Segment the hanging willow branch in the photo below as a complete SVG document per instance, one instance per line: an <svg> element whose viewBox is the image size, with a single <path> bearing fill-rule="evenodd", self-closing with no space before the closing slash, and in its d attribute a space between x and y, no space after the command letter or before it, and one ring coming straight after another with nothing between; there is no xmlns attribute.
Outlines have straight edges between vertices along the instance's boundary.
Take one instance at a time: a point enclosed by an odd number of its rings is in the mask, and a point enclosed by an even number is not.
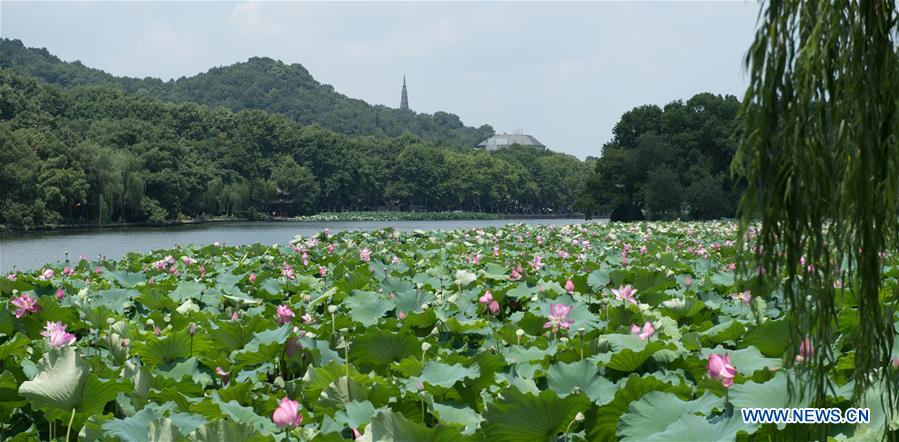
<svg viewBox="0 0 899 442"><path fill-rule="evenodd" d="M889 292L882 282L883 252L896 251L899 187L899 14L895 0L861 1L834 0L823 1L775 0L764 4L755 38L745 60L751 79L741 108L742 141L732 166L749 184L740 206L742 244L754 250L755 262L743 264L760 287L782 284L790 332L790 348L797 353L801 341L809 336L815 350L810 366L812 406L824 406L826 394L833 391L830 379L836 364L834 350L854 351L854 399L857 403L873 385L882 387L885 410L897 409L895 386L888 369L895 331L894 316L897 294ZM791 396L798 391L791 383Z"/></svg>

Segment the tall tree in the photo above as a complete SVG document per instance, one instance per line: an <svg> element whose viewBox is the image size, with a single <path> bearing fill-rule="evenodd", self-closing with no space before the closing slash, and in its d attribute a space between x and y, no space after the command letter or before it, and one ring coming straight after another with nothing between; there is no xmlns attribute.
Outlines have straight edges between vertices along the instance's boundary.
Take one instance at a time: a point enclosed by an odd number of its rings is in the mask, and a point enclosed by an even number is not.
<svg viewBox="0 0 899 442"><path fill-rule="evenodd" d="M774 282L784 274L783 290L787 306L793 351L807 335L815 345L813 379L815 403L822 404L830 388L827 373L835 364L831 343L838 342L837 319L858 321L857 333L839 337L854 348L854 397L858 401L869 388L883 388L886 410L897 409L895 383L887 369L895 333L894 312L897 296L882 285L882 253L897 247L897 197L899 190L899 14L895 0L879 0L808 2L797 0L776 0L765 4L752 45L746 59L751 78L742 106L742 139L733 168L749 180L740 208L742 237L754 249L757 260L750 268L760 267L760 281ZM835 284L850 288L858 308L838 310Z"/></svg>

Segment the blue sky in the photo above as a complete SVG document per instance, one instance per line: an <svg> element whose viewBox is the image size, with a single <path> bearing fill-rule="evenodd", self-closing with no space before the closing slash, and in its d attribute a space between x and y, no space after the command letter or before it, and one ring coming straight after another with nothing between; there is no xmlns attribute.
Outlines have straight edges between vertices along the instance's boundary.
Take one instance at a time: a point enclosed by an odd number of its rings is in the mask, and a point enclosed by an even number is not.
<svg viewBox="0 0 899 442"><path fill-rule="evenodd" d="M169 78L187 76L259 55L305 65L315 78L348 96L398 108L403 73L407 76L411 109L429 113L441 110L458 114L467 125L491 124L499 133L521 130L534 136L552 149L583 157L599 154L602 144L611 138L611 129L622 113L644 103L662 104L704 91L741 96L749 80L741 64L754 32L759 5L753 2L446 3L200 2L35 2L0 2L0 36L21 39L27 46L44 47L66 61L78 60L117 75Z"/></svg>

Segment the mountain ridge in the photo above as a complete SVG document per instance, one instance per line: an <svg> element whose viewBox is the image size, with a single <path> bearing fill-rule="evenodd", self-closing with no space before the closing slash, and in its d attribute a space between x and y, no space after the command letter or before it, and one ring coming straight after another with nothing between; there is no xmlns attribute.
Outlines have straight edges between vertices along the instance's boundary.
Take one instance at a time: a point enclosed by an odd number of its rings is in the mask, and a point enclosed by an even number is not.
<svg viewBox="0 0 899 442"><path fill-rule="evenodd" d="M166 80L150 77L141 78L115 75L86 65L80 61L64 61L45 48L28 48L21 40L2 38L0 42L0 66L67 88L94 85L112 85L132 94L144 95L175 103L193 102L213 107L221 106L235 111L254 109L280 113L302 124L315 124L348 135L368 135L395 137L408 132L425 139L452 145L472 146L494 134L493 128L486 124L477 128L466 126L456 114L438 111L432 114L411 112L370 103L338 93L333 86L317 81L302 64L285 62L268 57L250 57L247 61L214 67L195 75Z"/></svg>

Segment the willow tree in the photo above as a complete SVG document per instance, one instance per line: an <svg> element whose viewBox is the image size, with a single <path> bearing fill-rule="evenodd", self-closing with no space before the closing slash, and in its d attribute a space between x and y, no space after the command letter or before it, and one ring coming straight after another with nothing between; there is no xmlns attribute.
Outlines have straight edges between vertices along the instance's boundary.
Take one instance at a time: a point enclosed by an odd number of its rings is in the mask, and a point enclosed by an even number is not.
<svg viewBox="0 0 899 442"><path fill-rule="evenodd" d="M854 400L859 401L867 392L877 391L887 410L896 409L895 384L888 368L896 329L894 311L897 300L895 285L883 284L884 253L897 250L897 200L899 193L899 21L895 0L827 1L776 0L763 4L755 38L745 60L751 78L741 109L742 141L733 166L749 185L741 203L740 212L743 243L754 250L755 261L745 267L759 284L782 284L790 332L790 347L795 351L808 335L816 352L809 364L812 403L822 407L836 366L835 348L848 352L854 349Z"/></svg>

